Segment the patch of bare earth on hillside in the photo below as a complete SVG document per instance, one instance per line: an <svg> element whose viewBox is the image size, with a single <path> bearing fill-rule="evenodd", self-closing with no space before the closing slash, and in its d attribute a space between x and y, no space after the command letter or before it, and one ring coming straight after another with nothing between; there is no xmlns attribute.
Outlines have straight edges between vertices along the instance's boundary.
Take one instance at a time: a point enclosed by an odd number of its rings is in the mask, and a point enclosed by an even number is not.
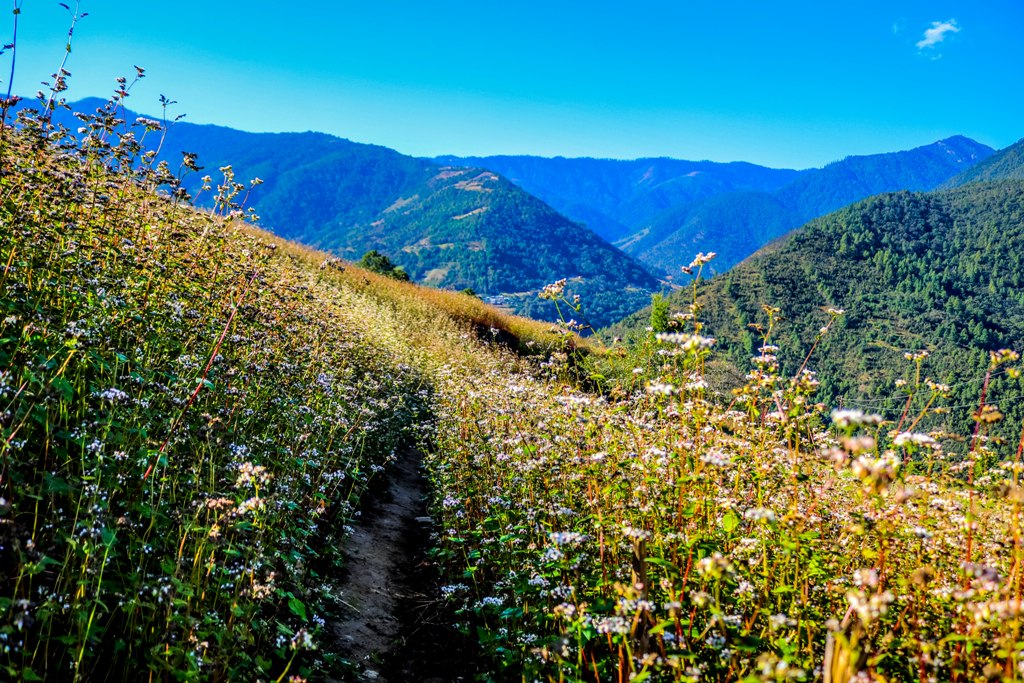
<svg viewBox="0 0 1024 683"><path fill-rule="evenodd" d="M426 484L420 472L420 454L410 451L392 468L388 480L368 493L345 548L346 573L339 587L339 596L344 606L344 614L330 625L335 651L354 665L354 672L345 680L438 683L473 680L474 667L472 644L451 627L451 616L439 599L439 578L427 555L431 528L426 509Z"/></svg>

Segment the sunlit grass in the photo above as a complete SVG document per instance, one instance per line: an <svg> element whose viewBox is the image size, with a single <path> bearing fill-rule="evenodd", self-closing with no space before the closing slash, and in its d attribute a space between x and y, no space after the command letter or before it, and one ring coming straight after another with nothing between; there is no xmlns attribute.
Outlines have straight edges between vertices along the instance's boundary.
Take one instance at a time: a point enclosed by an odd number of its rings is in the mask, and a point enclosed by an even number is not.
<svg viewBox="0 0 1024 683"><path fill-rule="evenodd" d="M562 347L566 339L544 325L504 315L467 296L407 286L288 243L240 222L242 187L225 168L214 213L190 209L175 190L176 175L143 154L134 135L159 134L155 122L124 125L112 105L105 116L86 117L84 135L77 141L35 118L23 119L19 133L8 129L0 154L4 174L0 178L0 541L0 662L5 678L71 680L132 678L142 671L160 679L229 680L311 675L331 663L332 652L315 651L336 600L331 584L340 566L346 525L369 481L408 443L429 435L430 379L426 372L482 353L478 335L493 346L499 331L510 346ZM156 195L156 185L170 186L171 194Z"/></svg>
<svg viewBox="0 0 1024 683"><path fill-rule="evenodd" d="M716 342L704 335L697 294L665 335L648 334L631 347L574 335L585 323L554 327L505 314L469 295L417 287L284 241L244 222L247 187L222 168L215 211L194 211L178 188L179 172L151 162L136 138L160 134L160 124L118 122L115 108L85 120L75 140L36 118L0 142L0 539L0 666L10 679L290 680L345 669L326 645L347 526L367 485L411 442L426 449L436 533L433 556L447 580L437 597L449 601L461 629L478 637L492 680L611 681L965 681L1022 679L1021 447L989 434L1002 417L988 380L998 374L1005 388L1017 382L1015 353L993 353L972 434L946 434L940 410L950 389L922 377L922 355L911 354L900 390L907 400L895 415L875 416L816 403L815 340L796 376L781 376L772 339L779 309L765 307L760 348L735 391L717 394L715 374L735 372L716 360ZM585 311L556 284L545 290L570 317ZM819 341L843 312L830 310Z"/></svg>
<svg viewBox="0 0 1024 683"><path fill-rule="evenodd" d="M715 396L705 378L715 341L700 335L699 306L671 333L641 345L624 362L637 364L638 374L611 400L507 372L477 379L467 391L440 390L439 447L430 460L440 521L438 559L450 569L445 593L498 665L551 681L1020 680L1022 553L1020 542L1020 446L988 438L986 430L1000 418L995 396L980 397L977 433L957 437L938 430L935 413L949 389L921 378L921 354L908 358L907 411L890 420L856 411L833 411L813 401L817 382L808 362L796 377L781 376L770 339L775 309L766 308L765 339L744 386L728 396ZM1017 360L1010 352L993 355L991 372L1003 372Z"/></svg>

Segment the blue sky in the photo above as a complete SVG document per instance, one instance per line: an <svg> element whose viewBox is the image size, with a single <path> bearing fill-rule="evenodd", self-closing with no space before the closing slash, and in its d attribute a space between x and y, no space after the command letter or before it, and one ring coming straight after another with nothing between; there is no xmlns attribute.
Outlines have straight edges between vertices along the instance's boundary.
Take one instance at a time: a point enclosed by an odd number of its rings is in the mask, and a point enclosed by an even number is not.
<svg viewBox="0 0 1024 683"><path fill-rule="evenodd" d="M814 167L849 155L906 149L959 133L1000 148L1024 136L1024 4L1020 0L847 2L607 1L376 0L290 3L280 1L132 3L109 0L81 0L81 10L90 14L78 24L68 68L72 72L70 98L110 94L116 75L130 75L136 63L148 71L128 102L137 110L156 114L158 95L167 94L190 122L220 124L254 131L319 130L417 155L501 153L628 158L647 156L749 161L779 167ZM28 95L59 65L68 16L55 0L23 0L15 91ZM9 8L0 15L0 37L10 36ZM9 54L0 58L0 78L6 91Z"/></svg>

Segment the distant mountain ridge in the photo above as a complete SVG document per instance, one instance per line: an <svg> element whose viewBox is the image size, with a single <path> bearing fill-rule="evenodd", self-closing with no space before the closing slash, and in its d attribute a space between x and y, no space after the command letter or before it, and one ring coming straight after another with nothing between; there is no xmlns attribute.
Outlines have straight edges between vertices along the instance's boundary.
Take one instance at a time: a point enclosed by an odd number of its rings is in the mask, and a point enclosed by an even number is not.
<svg viewBox="0 0 1024 683"><path fill-rule="evenodd" d="M447 163L467 162L502 173L581 222L596 221L592 228L656 270L672 275L698 251L717 251L716 270L722 272L776 238L818 216L874 194L896 190L925 191L934 188L994 153L992 148L960 135L903 152L848 157L819 169L799 171L767 168L738 162L725 164L664 159L627 161L525 157L439 157Z"/></svg>
<svg viewBox="0 0 1024 683"><path fill-rule="evenodd" d="M1024 138L1017 142L991 155L984 160L956 176L943 185L944 188L952 188L959 187L972 182L982 182L1002 180L1024 179Z"/></svg>
<svg viewBox="0 0 1024 683"><path fill-rule="evenodd" d="M259 212L263 225L281 236L355 260L370 248L382 251L419 282L450 289L470 288L481 295L491 295L517 312L551 320L558 316L552 303L537 299L537 290L560 278L571 278L573 291L583 295L592 324L605 325L643 306L658 283L640 264L580 224L575 223L496 173L477 168L456 168L404 155L385 147L358 143L322 133L250 133L220 126L191 124L183 121L170 126L160 154L176 170L185 151L197 153L204 171L186 178L186 186L194 192L207 172L218 182L218 167L230 164L240 182L259 176L265 183L253 191L250 203ZM106 102L90 99L71 104L73 110L91 113ZM82 124L65 111L58 116L72 130ZM130 124L137 116L129 111L124 116Z"/></svg>
<svg viewBox="0 0 1024 683"><path fill-rule="evenodd" d="M622 240L638 230L636 226L654 221L664 212L684 203L691 203L724 193L748 190L773 191L798 178L803 172L785 169L773 169L745 162L690 161L667 158L645 158L633 160L523 156L464 157L443 156L434 159L442 164L483 166L502 174L572 218L588 223L593 230L609 241Z"/></svg>

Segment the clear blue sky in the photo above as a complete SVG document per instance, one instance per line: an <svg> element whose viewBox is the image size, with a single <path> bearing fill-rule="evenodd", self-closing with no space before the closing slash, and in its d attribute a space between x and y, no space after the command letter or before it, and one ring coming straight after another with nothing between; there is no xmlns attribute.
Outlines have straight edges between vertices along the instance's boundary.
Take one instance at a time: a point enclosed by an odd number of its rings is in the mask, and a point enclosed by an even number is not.
<svg viewBox="0 0 1024 683"><path fill-rule="evenodd" d="M135 63L149 71L128 102L137 110L155 114L161 92L178 101L177 110L195 123L215 123L254 131L319 130L417 155L501 153L629 158L648 156L747 161L782 167L814 167L845 156L909 148L959 133L1000 148L1024 136L1024 4L1021 0L806 2L659 0L608 1L376 0L317 2L182 0L164 3L82 0L81 9L91 14L79 24L68 68L72 73L70 99L110 93L116 75L130 74ZM30 95L59 64L68 15L52 0L23 0L15 91ZM0 0L0 37L10 36L10 0ZM0 58L0 77L6 90L9 54Z"/></svg>

